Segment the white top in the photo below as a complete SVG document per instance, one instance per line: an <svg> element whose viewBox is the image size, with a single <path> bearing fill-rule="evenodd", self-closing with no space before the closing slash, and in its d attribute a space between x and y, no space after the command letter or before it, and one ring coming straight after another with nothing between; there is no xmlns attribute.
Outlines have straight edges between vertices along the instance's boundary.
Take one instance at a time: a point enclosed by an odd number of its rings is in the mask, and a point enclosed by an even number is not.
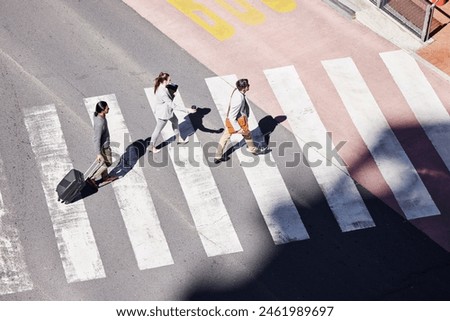
<svg viewBox="0 0 450 321"><path fill-rule="evenodd" d="M230 101L230 110L228 116L230 120L231 123L235 129L239 129L240 125L238 124L237 120L241 115L245 115L249 118L249 105L245 95L240 92L240 91L236 89L231 96Z"/></svg>

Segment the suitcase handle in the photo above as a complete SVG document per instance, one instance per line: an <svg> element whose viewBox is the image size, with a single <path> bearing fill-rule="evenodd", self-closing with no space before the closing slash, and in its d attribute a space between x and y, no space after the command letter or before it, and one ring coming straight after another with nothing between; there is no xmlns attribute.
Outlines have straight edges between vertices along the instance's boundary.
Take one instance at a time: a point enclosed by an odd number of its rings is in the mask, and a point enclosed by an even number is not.
<svg viewBox="0 0 450 321"><path fill-rule="evenodd" d="M84 174L84 179L86 180L92 177L92 176L104 163L104 161L100 162L99 163L96 159L87 170Z"/></svg>

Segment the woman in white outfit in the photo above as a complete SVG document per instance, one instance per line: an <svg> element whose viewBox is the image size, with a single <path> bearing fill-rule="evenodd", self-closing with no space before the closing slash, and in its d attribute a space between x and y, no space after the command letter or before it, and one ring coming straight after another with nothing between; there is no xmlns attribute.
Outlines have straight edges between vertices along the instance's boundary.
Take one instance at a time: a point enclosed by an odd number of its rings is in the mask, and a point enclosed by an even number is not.
<svg viewBox="0 0 450 321"><path fill-rule="evenodd" d="M180 136L177 116L174 114L174 110L178 110L187 113L194 113L197 111L192 108L185 108L176 105L173 101L175 93L171 93L166 86L174 86L171 82L170 74L162 72L158 76L154 81L154 91L156 98L155 112L156 122L157 120L156 126L151 136L149 147L149 152L157 153L161 151L155 147L155 143L165 125L166 125L169 120L172 124L172 128L176 137L176 141L180 143L184 143Z"/></svg>

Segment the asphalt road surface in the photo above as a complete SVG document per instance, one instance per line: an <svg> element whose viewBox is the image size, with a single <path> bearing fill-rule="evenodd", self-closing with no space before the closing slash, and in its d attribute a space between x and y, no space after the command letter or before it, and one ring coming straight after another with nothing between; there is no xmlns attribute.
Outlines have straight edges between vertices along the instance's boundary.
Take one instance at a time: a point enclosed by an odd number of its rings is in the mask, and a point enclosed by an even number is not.
<svg viewBox="0 0 450 321"><path fill-rule="evenodd" d="M255 176L266 177L255 165L245 166L245 154L232 153L230 162L218 166L208 163L214 149L164 146L163 153L153 156L142 149L156 124L149 101L153 79L162 71L167 71L180 86L180 94L186 107L195 104L200 111L189 119L196 141L207 147L219 140L222 119L212 93L219 88L204 81L218 76L121 1L5 0L0 4L0 89L1 105L0 128L0 228L0 300L445 300L450 299L450 257L447 251L405 218L358 183L354 185L373 224L354 224L346 231L339 225L311 167L300 160L300 144L290 130L273 122L273 118L256 104L252 104L253 117L260 122L262 133L270 133L270 141L291 143L283 152L262 156L255 161L259 164L272 159L277 167L265 167L273 185L255 183ZM133 143L139 148L125 155L133 158L131 170L119 180L69 205L57 204L52 190L55 181L66 168L86 169L95 158L90 108L100 97L106 98L112 107L108 116L114 147L123 152ZM186 156L184 148L203 159L203 166L182 166L174 160L176 153ZM293 223L299 229L287 231Z"/></svg>

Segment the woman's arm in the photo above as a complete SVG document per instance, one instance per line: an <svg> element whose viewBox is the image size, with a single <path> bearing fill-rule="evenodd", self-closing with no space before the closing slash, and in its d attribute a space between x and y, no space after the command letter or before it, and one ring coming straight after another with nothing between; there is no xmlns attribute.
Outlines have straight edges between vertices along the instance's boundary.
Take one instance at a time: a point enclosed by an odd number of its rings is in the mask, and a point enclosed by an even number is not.
<svg viewBox="0 0 450 321"><path fill-rule="evenodd" d="M168 90L164 88L162 93L160 97L164 104L165 104L171 108L171 109L176 110L187 113L191 113L195 112L195 110L191 108L187 108L179 106L170 98L168 92L166 91Z"/></svg>

